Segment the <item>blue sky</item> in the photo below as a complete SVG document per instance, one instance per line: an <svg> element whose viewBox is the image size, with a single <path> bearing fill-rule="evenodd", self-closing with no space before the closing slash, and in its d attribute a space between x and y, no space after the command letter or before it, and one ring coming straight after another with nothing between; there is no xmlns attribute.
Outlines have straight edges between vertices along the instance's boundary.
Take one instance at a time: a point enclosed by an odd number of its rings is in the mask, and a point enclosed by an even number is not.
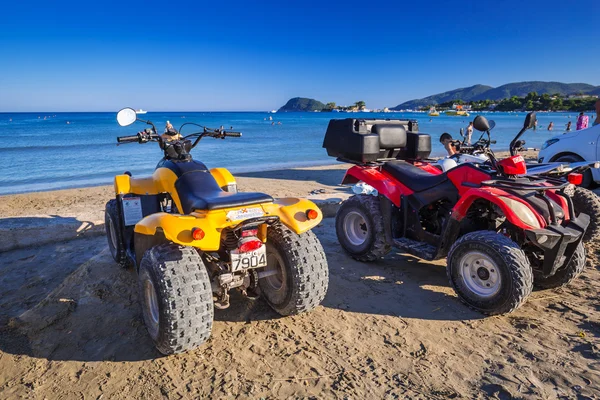
<svg viewBox="0 0 600 400"><path fill-rule="evenodd" d="M268 110L279 107L292 97L299 96L346 104L363 99L369 107L394 106L406 100L479 83L495 86L514 81L539 80L600 84L600 60L599 1L461 1L378 2L354 1L160 2L111 1L95 2L11 2L3 5L0 31L0 111L113 111L125 105L152 110Z"/></svg>

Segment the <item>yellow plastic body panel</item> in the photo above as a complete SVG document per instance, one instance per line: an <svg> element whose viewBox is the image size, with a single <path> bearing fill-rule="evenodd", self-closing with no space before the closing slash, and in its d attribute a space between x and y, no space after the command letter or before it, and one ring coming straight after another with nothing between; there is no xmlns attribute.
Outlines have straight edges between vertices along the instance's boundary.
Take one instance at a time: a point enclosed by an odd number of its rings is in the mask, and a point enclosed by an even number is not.
<svg viewBox="0 0 600 400"><path fill-rule="evenodd" d="M297 234L303 233L311 229L316 226L322 221L323 217L322 213L318 207L310 200L297 198L282 198L275 201L276 202L263 205L263 208L267 215L276 215L280 217L281 222ZM318 215L316 219L309 221L305 213L310 209L317 211Z"/></svg>
<svg viewBox="0 0 600 400"><path fill-rule="evenodd" d="M222 189L227 187L230 185L236 185L236 181L232 174L228 170L224 168L214 168L209 170L211 174L218 184Z"/></svg>
<svg viewBox="0 0 600 400"><path fill-rule="evenodd" d="M151 177L141 178L132 178L125 174L115 176L114 185L116 195L130 194L147 195L154 195L167 192L170 194L178 210L182 209L180 200L177 192L175 188L175 182L177 178L176 174L168 168L157 168Z"/></svg>
<svg viewBox="0 0 600 400"><path fill-rule="evenodd" d="M228 212L245 208L261 207L266 216L277 215L282 223L298 234L306 232L322 221L322 214L314 203L306 199L290 198L284 199L278 199L273 203L244 207L239 207L199 212L195 212L189 215L182 215L163 213L157 213L146 217L136 224L134 232L145 235L154 235L159 227L167 240L183 245L196 247L204 251L217 251L220 247L221 232L225 228L237 225L244 220L230 220L227 216ZM194 240L191 234L192 228L200 228L206 233L202 240ZM318 218L313 220L307 220L306 213L310 208L318 211ZM264 235L264 227L260 227L261 235ZM261 237L264 241L267 237Z"/></svg>

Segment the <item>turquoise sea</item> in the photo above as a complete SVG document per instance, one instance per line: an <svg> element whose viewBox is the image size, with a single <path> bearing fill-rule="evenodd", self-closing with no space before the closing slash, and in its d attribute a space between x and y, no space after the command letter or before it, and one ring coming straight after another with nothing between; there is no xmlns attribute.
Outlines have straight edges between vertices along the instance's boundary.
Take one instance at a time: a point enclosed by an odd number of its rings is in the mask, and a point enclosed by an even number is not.
<svg viewBox="0 0 600 400"><path fill-rule="evenodd" d="M116 113L43 113L0 113L0 157L2 161L0 176L0 195L6 194L108 184L112 182L113 176L127 170L136 175L150 174L163 154L156 143L116 145L116 136L133 135L147 126L139 122L127 127L120 127L116 122ZM430 117L425 113L303 113L233 112L149 112L139 117L152 120L161 131L168 119L177 129L183 122L194 122L211 127L224 126L243 133L243 137L220 140L206 138L192 152L194 158L204 162L209 168L226 167L235 173L335 163L321 146L328 122L332 118L397 118L418 120L420 132L432 134L433 155L443 155L443 150L437 138L444 132L448 132L458 139L460 127L465 128L477 113L472 113L470 117ZM528 131L524 137L528 147L540 147L545 140L564 131L565 124L571 120L575 126L576 113L538 113L539 127L537 131ZM506 150L510 141L522 126L525 113L485 113L486 118L497 121L492 137L497 140L495 150ZM195 133L194 126L186 126L183 133ZM551 120L556 128L550 133L546 128ZM271 125L270 115L276 125Z"/></svg>

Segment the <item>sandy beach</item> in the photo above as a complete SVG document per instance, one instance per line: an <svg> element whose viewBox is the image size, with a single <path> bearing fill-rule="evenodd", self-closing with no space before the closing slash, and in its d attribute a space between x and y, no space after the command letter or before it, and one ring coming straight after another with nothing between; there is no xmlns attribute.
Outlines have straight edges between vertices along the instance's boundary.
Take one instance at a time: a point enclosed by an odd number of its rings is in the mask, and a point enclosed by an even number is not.
<svg viewBox="0 0 600 400"><path fill-rule="evenodd" d="M250 301L237 295L228 310L216 310L212 338L198 350L164 358L154 348L144 326L137 297L135 272L122 269L111 259L104 236L89 237L0 253L0 398L120 399L129 398L167 399L222 398L404 398L426 399L467 398L583 399L600 397L600 272L597 244L588 248L587 268L583 276L566 288L534 292L526 304L511 315L487 318L467 308L458 300L447 282L444 261L428 262L393 252L381 261L365 265L348 257L337 242L333 218L325 219L315 231L324 246L330 269L329 291L322 305L312 312L282 319L262 300ZM113 196L111 185L95 187L4 196L0 197L0 218L46 215L92 221L103 221L104 204ZM334 195L348 190L338 185L347 166L340 165L238 174L237 178L240 191L263 191L276 196L306 196L315 190Z"/></svg>

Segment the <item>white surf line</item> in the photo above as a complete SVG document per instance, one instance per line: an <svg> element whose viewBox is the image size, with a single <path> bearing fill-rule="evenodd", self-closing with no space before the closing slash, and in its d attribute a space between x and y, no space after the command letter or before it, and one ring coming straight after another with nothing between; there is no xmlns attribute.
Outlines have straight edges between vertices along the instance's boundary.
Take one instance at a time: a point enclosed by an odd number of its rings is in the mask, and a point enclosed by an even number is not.
<svg viewBox="0 0 600 400"><path fill-rule="evenodd" d="M58 295L66 286L71 284L82 275L86 268L93 263L107 252L109 246L106 246L97 254L93 256L81 265L64 279L62 283L53 290L42 300L33 307L19 315L17 319L21 321L26 321L29 315L34 313L38 309L49 303L53 297L58 297Z"/></svg>

